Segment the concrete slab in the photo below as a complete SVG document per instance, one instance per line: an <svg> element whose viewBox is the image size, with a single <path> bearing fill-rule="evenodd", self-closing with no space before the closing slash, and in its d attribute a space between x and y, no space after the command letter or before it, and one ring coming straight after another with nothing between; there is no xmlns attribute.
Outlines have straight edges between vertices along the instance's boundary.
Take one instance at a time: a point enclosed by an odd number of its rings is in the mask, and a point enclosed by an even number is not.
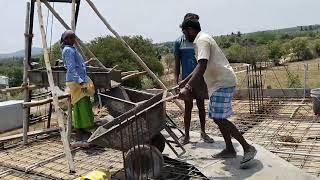
<svg viewBox="0 0 320 180"><path fill-rule="evenodd" d="M187 153L178 158L174 155L172 151L166 147L164 154L168 154L171 158L175 158L189 163L196 167L205 175L210 179L248 179L271 180L275 179L284 180L312 180L317 178L304 172L286 161L277 156L260 146L256 144L250 143L254 145L258 151L256 158L253 162L248 169L240 169L240 160L242 159L243 151L239 143L235 141L233 143L236 150L238 154L237 158L233 159L214 159L210 156L221 151L225 146L224 142L222 137L214 137L215 143L211 144L205 143L200 140L200 134L196 132L190 132L191 139L191 143L186 145L185 146Z"/></svg>
<svg viewBox="0 0 320 180"><path fill-rule="evenodd" d="M0 132L3 132L11 130L22 127L23 111L22 105L23 101L21 100L10 100L12 101L8 101L0 102L0 115L1 113L0 120Z"/></svg>

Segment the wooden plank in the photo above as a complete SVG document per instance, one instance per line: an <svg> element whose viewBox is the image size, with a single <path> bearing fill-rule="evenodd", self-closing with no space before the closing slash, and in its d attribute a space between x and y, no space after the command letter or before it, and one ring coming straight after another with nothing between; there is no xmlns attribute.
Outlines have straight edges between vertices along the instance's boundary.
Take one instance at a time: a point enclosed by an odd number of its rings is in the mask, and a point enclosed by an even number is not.
<svg viewBox="0 0 320 180"><path fill-rule="evenodd" d="M64 116L64 112L59 106L58 94L57 89L59 88L55 86L53 78L51 66L49 56L48 48L47 44L46 35L44 27L42 11L41 5L41 1L37 0L38 13L38 17L41 35L42 42L44 53L44 59L46 67L48 78L48 79L50 86L50 90L52 91L53 101L53 105L58 116L58 122L60 129L61 139L63 144L64 150L68 164L70 172L75 172L75 168L71 152L70 146L66 133L66 129L64 123L66 117Z"/></svg>
<svg viewBox="0 0 320 180"><path fill-rule="evenodd" d="M76 0L72 0L71 9L71 27L73 32L77 31L76 30L75 17L75 10L76 12L75 8L76 10L75 4L76 6Z"/></svg>
<svg viewBox="0 0 320 180"><path fill-rule="evenodd" d="M11 92L22 91L26 89L27 88L29 90L39 89L40 87L34 85L30 85L26 87L24 86L14 87L2 89L0 89L0 94L6 94L7 92Z"/></svg>
<svg viewBox="0 0 320 180"><path fill-rule="evenodd" d="M68 97L67 106L68 106L68 110L67 125L66 133L67 135L68 141L71 142L71 138L72 126L72 110L71 97Z"/></svg>
<svg viewBox="0 0 320 180"><path fill-rule="evenodd" d="M56 131L60 130L58 129L60 128L52 128L48 129L45 129L33 131L27 133L28 136L32 136L44 134L50 133ZM23 137L23 133L19 134L18 134L2 137L0 137L0 142L4 142L15 139L21 138Z"/></svg>
<svg viewBox="0 0 320 180"><path fill-rule="evenodd" d="M29 92L28 87L28 72L29 68L28 59L28 53L29 39L28 35L29 27L30 18L29 20L30 8L30 2L27 2L26 16L25 25L25 56L23 62L24 67L23 78L23 85L22 85L24 88L24 102L29 102L30 100ZM29 119L30 111L28 107L27 109L23 109L23 133L24 131L23 139L23 143L26 144L27 144L28 138L27 133L29 129Z"/></svg>
<svg viewBox="0 0 320 180"><path fill-rule="evenodd" d="M27 108L31 107L38 106L46 104L53 102L53 98L48 98L46 99L37 101L27 102L23 103L23 108ZM65 99L65 98L69 98L70 96L70 94L66 94L64 95L58 96L58 100Z"/></svg>

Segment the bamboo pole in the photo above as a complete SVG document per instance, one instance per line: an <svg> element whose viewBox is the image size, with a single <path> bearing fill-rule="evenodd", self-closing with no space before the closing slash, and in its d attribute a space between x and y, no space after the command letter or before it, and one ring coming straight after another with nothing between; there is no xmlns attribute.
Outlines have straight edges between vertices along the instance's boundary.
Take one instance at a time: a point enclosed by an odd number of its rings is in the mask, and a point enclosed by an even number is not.
<svg viewBox="0 0 320 180"><path fill-rule="evenodd" d="M67 127L66 132L69 143L71 140L72 124L72 107L71 100L71 96L68 97L67 106L68 111L67 124L66 122Z"/></svg>
<svg viewBox="0 0 320 180"><path fill-rule="evenodd" d="M269 141L264 141L264 143L278 144L282 145L295 146L307 146L316 147L320 147L320 144L303 143L297 143L283 142L275 141L277 142Z"/></svg>
<svg viewBox="0 0 320 180"><path fill-rule="evenodd" d="M64 150L65 155L66 153L66 158L68 162L70 172L75 172L75 168L71 152L70 145L67 138L66 133L64 122L65 117L64 112L59 106L58 96L57 92L57 88L54 83L51 66L50 64L47 44L45 31L43 23L43 19L41 5L41 1L37 0L38 13L38 17L41 35L43 48L44 52L44 58L47 71L48 79L53 98L53 104L58 116L58 122L60 130L61 138L63 144Z"/></svg>
<svg viewBox="0 0 320 180"><path fill-rule="evenodd" d="M13 87L4 89L0 89L0 94L5 94L9 92L23 91L24 90L27 88L29 90L39 89L40 87L33 85L28 85L30 86L25 86Z"/></svg>
<svg viewBox="0 0 320 180"><path fill-rule="evenodd" d="M71 10L71 27L73 32L77 31L76 30L75 18L75 14L76 8L75 10L76 6L75 8L76 0L72 0L72 2L71 7L72 5Z"/></svg>
<svg viewBox="0 0 320 180"><path fill-rule="evenodd" d="M87 52L89 53L90 57L94 59L94 60L98 62L98 65L102 68L107 69L97 58L92 52L89 48L87 48L84 42L80 40L78 36L76 36L76 46L79 51L79 52L83 52L82 51L81 47ZM43 2L45 5L49 10L55 17L66 29L71 30L70 26L68 26L68 25L55 10L46 0L43 0ZM81 55L85 57L84 54L81 53Z"/></svg>
<svg viewBox="0 0 320 180"><path fill-rule="evenodd" d="M28 87L28 74L29 66L27 60L28 62L28 54L29 38L28 34L29 28L30 18L29 13L30 15L30 2L27 2L25 25L25 57L23 63L24 67L23 80L24 94L24 102L29 102L30 100L29 92ZM23 111L23 144L26 145L28 141L28 137L27 135L29 123L29 108L24 108Z"/></svg>
<svg viewBox="0 0 320 180"><path fill-rule="evenodd" d="M49 98L45 99L36 101L27 102L23 103L23 108L28 108L42 105L51 103L53 102L53 98ZM66 98L70 98L70 94L65 94L67 95L58 96L58 100L64 99Z"/></svg>
<svg viewBox="0 0 320 180"><path fill-rule="evenodd" d="M136 52L132 50L132 49L124 40L111 26L102 15L98 10L91 0L86 0L89 5L101 20L106 26L108 30L112 32L121 43L131 54L135 59L152 78L156 80L156 82L160 85L163 90L168 90L168 89L158 77L157 75L153 73L140 57ZM174 99L175 102L179 108L183 111L184 111L184 108L177 99ZM170 93L168 94L171 96L174 94Z"/></svg>
<svg viewBox="0 0 320 180"><path fill-rule="evenodd" d="M142 71L142 72L133 73L129 75L123 77L122 76L121 81L129 80L128 79L136 77L141 75L146 74L146 71Z"/></svg>
<svg viewBox="0 0 320 180"><path fill-rule="evenodd" d="M316 157L320 157L320 154L314 154L300 153L293 152L281 151L276 151L272 150L269 152L276 153L284 154L295 155L307 156Z"/></svg>

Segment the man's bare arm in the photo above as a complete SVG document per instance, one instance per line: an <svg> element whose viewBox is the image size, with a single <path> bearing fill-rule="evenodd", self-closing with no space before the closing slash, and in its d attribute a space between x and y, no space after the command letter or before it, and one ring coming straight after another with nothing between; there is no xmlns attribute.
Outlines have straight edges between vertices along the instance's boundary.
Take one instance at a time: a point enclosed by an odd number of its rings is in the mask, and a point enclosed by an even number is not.
<svg viewBox="0 0 320 180"><path fill-rule="evenodd" d="M179 57L175 57L175 79L177 84L179 82L180 68L180 58Z"/></svg>

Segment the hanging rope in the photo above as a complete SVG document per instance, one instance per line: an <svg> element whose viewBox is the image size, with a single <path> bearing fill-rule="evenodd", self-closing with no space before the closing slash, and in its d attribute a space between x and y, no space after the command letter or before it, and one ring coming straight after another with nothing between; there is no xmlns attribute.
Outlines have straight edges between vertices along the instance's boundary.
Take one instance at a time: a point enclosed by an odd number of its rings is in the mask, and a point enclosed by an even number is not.
<svg viewBox="0 0 320 180"><path fill-rule="evenodd" d="M53 56L52 49L52 45L53 29L53 22L54 20L52 12L51 14L50 30L50 34L49 47L50 45L49 53L50 51L49 60L51 61L53 57L51 56ZM46 24L45 33L48 38L48 33L49 21L50 11L48 7L48 9L46 19ZM53 1L52 4L53 9L55 9L55 4Z"/></svg>
<svg viewBox="0 0 320 180"><path fill-rule="evenodd" d="M54 18L52 12L51 15L51 22L50 19L50 12L49 7L47 12L46 19L45 34L47 38L48 36L48 30L50 34L49 47L50 45L49 54L49 61L52 61L53 57L52 49L52 45L53 29L53 24ZM44 117L48 118L52 115L48 114L51 113L49 109L50 108L50 104L47 104L41 107L44 107ZM37 106L37 113L41 113L41 109L40 106ZM46 121L43 121L43 127L45 130L46 126ZM55 8L55 4L53 1L52 4L53 9ZM45 98L49 97L52 95L48 94ZM38 98L38 100L41 100L41 98ZM49 26L50 23L50 28ZM39 116L41 116L40 114ZM51 29L48 29L49 28Z"/></svg>
<svg viewBox="0 0 320 180"><path fill-rule="evenodd" d="M53 24L54 18L52 12L51 15L51 25L50 40L50 52L49 50L50 54L49 59L52 60L53 59L52 55L53 57L52 48L52 43L53 29ZM53 1L53 9L55 9L55 4ZM48 10L49 12L49 9Z"/></svg>

